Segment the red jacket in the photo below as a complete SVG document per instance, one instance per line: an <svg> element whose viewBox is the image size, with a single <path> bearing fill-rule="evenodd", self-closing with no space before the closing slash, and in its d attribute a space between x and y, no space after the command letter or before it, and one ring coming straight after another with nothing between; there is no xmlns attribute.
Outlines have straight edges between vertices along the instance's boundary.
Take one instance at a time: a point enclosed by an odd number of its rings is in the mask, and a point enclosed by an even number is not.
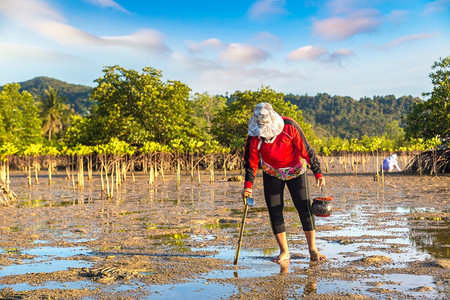
<svg viewBox="0 0 450 300"><path fill-rule="evenodd" d="M314 151L307 141L305 136L299 125L293 119L286 117L282 117L285 124L282 133L278 135L273 143L262 143L258 152L258 145L260 141L259 137L255 136L248 136L246 142L244 156L245 179L244 188L251 188L258 169L260 159L259 154L261 154L263 161L275 168L281 168L292 167L298 164L301 158L305 159L310 166L316 178L322 177L320 166L319 162Z"/></svg>

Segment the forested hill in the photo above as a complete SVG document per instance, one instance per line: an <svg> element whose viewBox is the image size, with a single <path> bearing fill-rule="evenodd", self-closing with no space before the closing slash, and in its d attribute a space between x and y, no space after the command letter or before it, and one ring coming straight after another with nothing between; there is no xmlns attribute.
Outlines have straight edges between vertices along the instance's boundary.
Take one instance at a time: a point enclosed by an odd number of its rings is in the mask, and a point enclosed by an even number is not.
<svg viewBox="0 0 450 300"><path fill-rule="evenodd" d="M362 98L357 101L350 97L332 96L323 93L315 96L305 95L301 96L289 94L285 96L285 100L297 105L302 112L306 122L313 125L313 129L317 135L322 137L331 136L345 138L359 138L364 135L373 136L382 136L386 131L386 125L395 127L397 122L403 128L402 116L406 116L412 104L423 101L422 99L409 96L405 96L398 98L392 95L386 96L376 96L373 98Z"/></svg>
<svg viewBox="0 0 450 300"><path fill-rule="evenodd" d="M387 127L403 127L402 119L409 111L411 105L423 100L410 96L396 97L391 95L387 96L376 96L372 98L363 98L356 100L350 97L333 96L323 93L315 96L286 94L284 99L296 105L302 112L306 122L312 124L314 132L320 137L330 136L344 138L359 138L364 135L373 136L381 136L387 131ZM20 82L21 91L28 90L38 102L43 97L47 97L45 90L51 87L55 89L59 97L79 114L86 115L89 108L94 104L88 100L92 87L67 83L53 78L45 77L37 77L28 81Z"/></svg>
<svg viewBox="0 0 450 300"><path fill-rule="evenodd" d="M21 87L21 91L25 90L29 92L33 95L34 99L38 101L43 97L47 97L45 92L49 87L49 86L53 88L57 91L57 95L63 99L65 103L69 104L70 108L74 109L75 112L82 115L86 115L88 108L93 105L89 101L89 94L92 89L92 87L81 85L70 84L53 78L45 77L36 77L36 78L23 82L19 82Z"/></svg>

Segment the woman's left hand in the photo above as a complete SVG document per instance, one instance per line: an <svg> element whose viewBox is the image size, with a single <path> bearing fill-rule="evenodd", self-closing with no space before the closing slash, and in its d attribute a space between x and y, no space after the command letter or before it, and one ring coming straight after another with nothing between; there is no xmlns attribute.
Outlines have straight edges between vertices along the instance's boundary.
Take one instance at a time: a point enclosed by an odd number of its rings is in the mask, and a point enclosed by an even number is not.
<svg viewBox="0 0 450 300"><path fill-rule="evenodd" d="M316 178L316 184L318 188L321 188L325 186L325 178L323 177L318 177L320 178Z"/></svg>

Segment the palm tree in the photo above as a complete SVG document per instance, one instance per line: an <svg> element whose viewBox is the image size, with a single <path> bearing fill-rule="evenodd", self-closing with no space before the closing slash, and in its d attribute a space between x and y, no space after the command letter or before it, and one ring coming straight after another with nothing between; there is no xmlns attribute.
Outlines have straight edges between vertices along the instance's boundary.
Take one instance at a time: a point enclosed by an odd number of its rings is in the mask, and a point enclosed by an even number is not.
<svg viewBox="0 0 450 300"><path fill-rule="evenodd" d="M43 130L44 134L48 136L48 140L51 141L52 137L62 131L68 123L70 119L71 112L69 108L66 104L62 102L60 96L59 98L55 89L49 86L47 90L45 90L47 97L42 100L41 114L41 118L43 123Z"/></svg>

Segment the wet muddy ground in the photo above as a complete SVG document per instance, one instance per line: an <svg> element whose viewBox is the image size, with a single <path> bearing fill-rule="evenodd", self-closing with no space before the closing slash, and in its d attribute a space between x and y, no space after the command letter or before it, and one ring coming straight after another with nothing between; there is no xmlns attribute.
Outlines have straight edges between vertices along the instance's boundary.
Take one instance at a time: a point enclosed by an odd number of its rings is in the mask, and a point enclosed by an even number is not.
<svg viewBox="0 0 450 300"><path fill-rule="evenodd" d="M138 174L134 183L130 177L115 194L113 200L102 199L98 174L81 190L74 190L63 172L54 177L52 186L48 186L45 175L41 174L39 183L28 188L26 176L21 173L12 173L11 188L18 196L18 204L0 208L0 299L300 299L450 299L450 176L414 176L396 173L386 174L384 186L374 180L374 173L348 174L335 172L326 174L325 196L334 196L332 216L325 218L316 217L318 249L330 259L323 263L310 263L306 244L299 220L287 191L285 213L288 237L292 260L279 266L270 260L278 254L277 244L271 232L262 192L261 173L257 177L254 189L255 206L249 209L238 267L233 262L244 207L239 195L243 183L227 181L220 173L212 185L205 172L202 185L183 175L180 190L176 186L175 176L166 174L164 182L160 176L152 186L148 185L148 174ZM321 196L310 173L309 179L312 198Z"/></svg>

